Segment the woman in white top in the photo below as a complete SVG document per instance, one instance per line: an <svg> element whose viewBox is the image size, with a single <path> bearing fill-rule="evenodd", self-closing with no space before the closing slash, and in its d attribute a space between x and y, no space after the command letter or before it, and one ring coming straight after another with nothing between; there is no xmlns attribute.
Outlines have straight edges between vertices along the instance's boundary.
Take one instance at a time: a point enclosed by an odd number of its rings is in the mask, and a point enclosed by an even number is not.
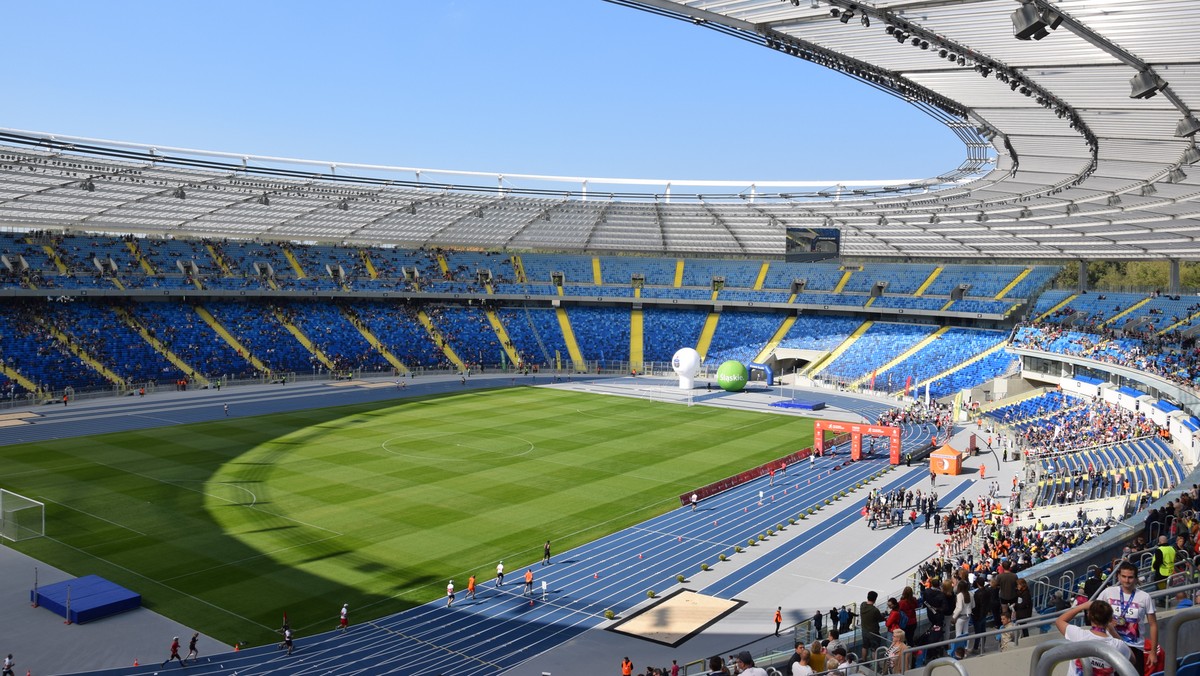
<svg viewBox="0 0 1200 676"><path fill-rule="evenodd" d="M952 615L954 623L954 637L961 637L969 634L969 623L974 606L973 600L968 583L964 580L959 580L955 595L955 608ZM965 646L965 642L953 644L951 654L960 646Z"/></svg>

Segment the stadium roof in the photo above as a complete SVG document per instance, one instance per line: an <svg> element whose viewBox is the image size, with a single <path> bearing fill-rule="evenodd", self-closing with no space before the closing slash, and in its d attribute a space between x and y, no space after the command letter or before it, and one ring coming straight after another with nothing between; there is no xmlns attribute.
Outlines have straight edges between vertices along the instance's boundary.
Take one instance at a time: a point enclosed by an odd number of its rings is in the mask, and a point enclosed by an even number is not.
<svg viewBox="0 0 1200 676"><path fill-rule="evenodd" d="M738 186L716 181L684 183L577 177L521 176L523 188L512 187L513 176L313 162L203 152L0 129L0 223L16 227L402 245L761 256L783 254L785 227L841 229L843 256L1030 259L1145 258L1200 259L1200 154L1194 144L1200 106L1200 3L1193 0L1024 0L887 1L805 0L609 0L678 19L827 67L904 98L945 123L964 142L964 161L940 176L889 185L868 181L821 185L775 182ZM880 119L874 129L883 152L922 152L905 144L903 131Z"/></svg>

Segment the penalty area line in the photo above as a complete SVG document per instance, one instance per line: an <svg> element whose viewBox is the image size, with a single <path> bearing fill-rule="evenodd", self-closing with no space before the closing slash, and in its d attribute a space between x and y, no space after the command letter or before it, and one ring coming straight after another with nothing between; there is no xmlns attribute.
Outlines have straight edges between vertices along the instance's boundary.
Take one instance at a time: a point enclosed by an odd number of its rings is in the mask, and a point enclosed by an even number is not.
<svg viewBox="0 0 1200 676"><path fill-rule="evenodd" d="M161 582L144 574L121 565L100 556L91 553L50 536L44 536L48 540L114 567L136 577L143 579L153 584L161 586L170 591L186 597L220 612L224 613L272 632L276 629L257 622L227 609Z"/></svg>

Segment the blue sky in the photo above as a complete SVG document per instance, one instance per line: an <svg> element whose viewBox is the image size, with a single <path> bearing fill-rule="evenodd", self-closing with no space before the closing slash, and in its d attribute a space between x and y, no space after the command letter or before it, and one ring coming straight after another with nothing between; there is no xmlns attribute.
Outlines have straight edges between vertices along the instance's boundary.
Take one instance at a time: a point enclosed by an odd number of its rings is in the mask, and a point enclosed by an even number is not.
<svg viewBox="0 0 1200 676"><path fill-rule="evenodd" d="M960 164L963 148L947 129L908 105L825 69L692 25L595 0L403 0L360 2L119 1L91 3L40 0L5 4L6 56L0 62L0 82L8 102L0 116L0 127L173 146L308 159L500 172L650 178L743 180L921 178L935 175Z"/></svg>

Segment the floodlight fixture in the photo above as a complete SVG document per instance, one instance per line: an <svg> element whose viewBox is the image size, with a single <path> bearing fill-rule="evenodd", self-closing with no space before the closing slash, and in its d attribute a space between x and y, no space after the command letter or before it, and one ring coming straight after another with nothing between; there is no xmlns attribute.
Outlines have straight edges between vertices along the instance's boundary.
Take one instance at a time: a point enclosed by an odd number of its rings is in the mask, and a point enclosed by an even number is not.
<svg viewBox="0 0 1200 676"><path fill-rule="evenodd" d="M1074 215L1079 213L1080 208L1075 202L1070 202L1066 207L1066 215Z"/></svg>
<svg viewBox="0 0 1200 676"><path fill-rule="evenodd" d="M1138 72L1130 81L1131 91L1130 98L1137 99L1146 99L1151 98L1157 94L1162 88L1167 86L1167 82L1148 69Z"/></svg>
<svg viewBox="0 0 1200 676"><path fill-rule="evenodd" d="M861 25L866 28L869 28L871 24L869 17L865 12L861 16L860 21Z"/></svg>
<svg viewBox="0 0 1200 676"><path fill-rule="evenodd" d="M1176 137L1185 138L1194 137L1200 129L1200 121L1194 115L1189 113L1178 122L1175 134Z"/></svg>
<svg viewBox="0 0 1200 676"><path fill-rule="evenodd" d="M876 225L881 227L888 226L888 219L882 215L877 218Z"/></svg>
<svg viewBox="0 0 1200 676"><path fill-rule="evenodd" d="M1033 214L1031 210L1027 207L1023 207L1018 214L1018 219L1025 219L1032 218Z"/></svg>
<svg viewBox="0 0 1200 676"><path fill-rule="evenodd" d="M928 222L930 224L940 224L940 217L935 213L930 215Z"/></svg>
<svg viewBox="0 0 1200 676"><path fill-rule="evenodd" d="M811 0L810 8L814 9L818 9L819 7L819 0Z"/></svg>
<svg viewBox="0 0 1200 676"><path fill-rule="evenodd" d="M1189 165L1197 163L1200 159L1200 150L1193 142L1185 151L1181 159L1181 163Z"/></svg>
<svg viewBox="0 0 1200 676"><path fill-rule="evenodd" d="M417 211L416 201L408 205L406 210L408 214L412 215L416 215Z"/></svg>
<svg viewBox="0 0 1200 676"><path fill-rule="evenodd" d="M1122 201L1120 195L1112 194L1107 199L1107 206L1112 207L1116 207L1121 205Z"/></svg>
<svg viewBox="0 0 1200 676"><path fill-rule="evenodd" d="M186 193L183 186L178 186L172 193L173 197L177 198L182 200L186 198Z"/></svg>
<svg viewBox="0 0 1200 676"><path fill-rule="evenodd" d="M264 192L260 197L256 200L258 204L265 206L270 206L270 202L268 194Z"/></svg>
<svg viewBox="0 0 1200 676"><path fill-rule="evenodd" d="M834 7L830 9L830 16L836 18L840 16L841 12L842 11L838 8Z"/></svg>
<svg viewBox="0 0 1200 676"><path fill-rule="evenodd" d="M975 221L979 223L985 223L989 221L989 217L987 213L981 212L976 216Z"/></svg>
<svg viewBox="0 0 1200 676"><path fill-rule="evenodd" d="M1146 183L1141 187L1140 191L1140 195L1144 197L1148 197L1153 195L1157 193L1157 189L1155 187L1152 183Z"/></svg>
<svg viewBox="0 0 1200 676"><path fill-rule="evenodd" d="M1186 172L1179 168L1175 168L1170 171L1167 176L1166 181L1172 184L1176 184L1181 182L1187 178Z"/></svg>
<svg viewBox="0 0 1200 676"><path fill-rule="evenodd" d="M80 188L88 192L95 192L95 185L93 179L90 177L84 181L80 184Z"/></svg>
<svg viewBox="0 0 1200 676"><path fill-rule="evenodd" d="M1043 13L1033 1L1027 1L1011 15L1014 33L1014 37L1020 40L1041 40L1049 34L1048 28L1051 22L1056 28L1062 19L1056 11L1049 17L1050 12Z"/></svg>
<svg viewBox="0 0 1200 676"><path fill-rule="evenodd" d="M349 202L345 199L341 199L337 204L337 209L344 211L348 211L349 207Z"/></svg>

